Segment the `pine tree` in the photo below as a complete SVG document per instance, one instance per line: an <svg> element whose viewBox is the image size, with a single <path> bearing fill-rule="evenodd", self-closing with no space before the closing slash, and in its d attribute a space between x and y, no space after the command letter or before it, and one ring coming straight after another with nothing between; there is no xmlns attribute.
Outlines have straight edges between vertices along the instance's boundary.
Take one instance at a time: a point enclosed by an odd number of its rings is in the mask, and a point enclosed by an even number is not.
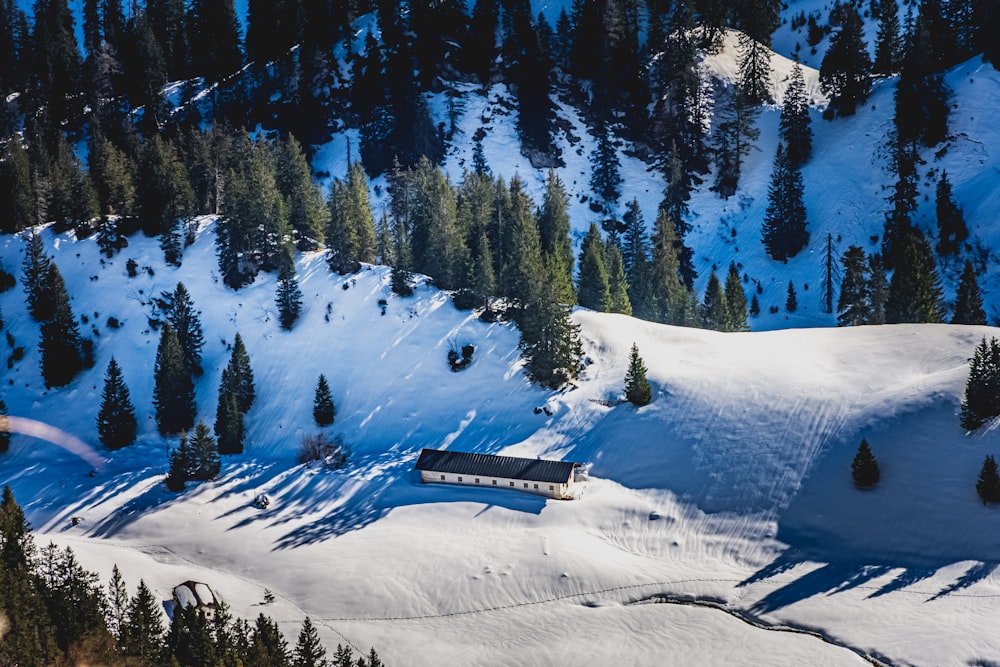
<svg viewBox="0 0 1000 667"><path fill-rule="evenodd" d="M270 618L260 613L255 623L252 638L249 663L263 667L287 667L291 665L286 641L283 637L276 623Z"/></svg>
<svg viewBox="0 0 1000 667"><path fill-rule="evenodd" d="M591 189L595 196L601 203L605 212L610 213L616 205L620 197L621 187L620 162L612 139L611 130L602 120L598 125L595 131L597 144L590 156L592 167L592 174L590 183Z"/></svg>
<svg viewBox="0 0 1000 667"><path fill-rule="evenodd" d="M124 633L127 620L129 597L123 578L117 564L113 565L111 580L108 582L105 603L108 629L115 638L119 648L124 647Z"/></svg>
<svg viewBox="0 0 1000 667"><path fill-rule="evenodd" d="M609 282L609 293L608 312L629 315L633 314L628 293L629 287L625 273L620 249L617 245L608 241L603 249Z"/></svg>
<svg viewBox="0 0 1000 667"><path fill-rule="evenodd" d="M22 269L22 278L29 314L39 323L51 318L53 305L50 296L45 288L52 262L45 252L43 242L40 235L33 230L29 235L26 241L25 252Z"/></svg>
<svg viewBox="0 0 1000 667"><path fill-rule="evenodd" d="M648 311L653 321L681 326L692 325L690 319L693 314L689 306L692 293L685 285L680 274L681 266L678 249L680 242L677 235L677 228L664 209L660 208L654 224L651 240L651 257L649 265L649 289L633 298L633 307L638 312ZM636 277L640 286L646 276L640 274Z"/></svg>
<svg viewBox="0 0 1000 667"><path fill-rule="evenodd" d="M255 393L253 372L250 363L250 359L239 333L237 333L234 340L231 356L225 372L231 375L233 391L236 397L241 412L247 413L255 400Z"/></svg>
<svg viewBox="0 0 1000 667"><path fill-rule="evenodd" d="M727 313L727 331L741 332L749 330L747 318L747 302L736 265L731 262L725 284L724 294Z"/></svg>
<svg viewBox="0 0 1000 667"><path fill-rule="evenodd" d="M1000 502L1000 472L998 472L998 467L993 455L987 455L985 459L977 480L976 489L978 494L984 505L989 504L995 504Z"/></svg>
<svg viewBox="0 0 1000 667"><path fill-rule="evenodd" d="M327 381L324 375L320 373L315 392L314 399L313 414L315 422L320 426L328 426L334 423L335 417L335 407L331 392Z"/></svg>
<svg viewBox="0 0 1000 667"><path fill-rule="evenodd" d="M170 451L168 472L164 480L167 489L176 493L184 490L186 483L189 478L189 471L192 466L193 458L186 432L182 431L180 435L178 447Z"/></svg>
<svg viewBox="0 0 1000 667"><path fill-rule="evenodd" d="M978 284L975 270L970 260L967 259L965 263L957 290L954 312L951 322L953 324L978 325L987 325L986 314L983 308L982 297Z"/></svg>
<svg viewBox="0 0 1000 667"><path fill-rule="evenodd" d="M842 2L837 4L831 12L836 12L840 19L840 29L831 36L829 46L821 64L820 73L820 84L822 89L831 99L826 115L831 118L836 114L840 116L849 116L854 114L858 105L866 100L871 88L870 76L871 65L864 39L863 22L853 4L849 2Z"/></svg>
<svg viewBox="0 0 1000 667"><path fill-rule="evenodd" d="M572 287L572 279L574 260L570 236L569 197L564 185L554 170L550 168L546 181L538 216L538 226L542 253L559 261L557 266L563 271L558 288L561 292L565 292L565 298L575 298Z"/></svg>
<svg viewBox="0 0 1000 667"><path fill-rule="evenodd" d="M879 75L888 76L898 72L902 56L903 46L900 34L900 24L898 12L898 4L893 0L879 0L877 4L878 10L877 14L878 24L875 49L875 57L873 65L873 72Z"/></svg>
<svg viewBox="0 0 1000 667"><path fill-rule="evenodd" d="M760 313L760 306L758 296L755 292L752 297L749 309L749 315L756 318Z"/></svg>
<svg viewBox="0 0 1000 667"><path fill-rule="evenodd" d="M180 432L193 427L196 409L193 383L176 333L170 323L164 323L155 359L153 400L158 428L161 435Z"/></svg>
<svg viewBox="0 0 1000 667"><path fill-rule="evenodd" d="M852 462L851 468L853 481L857 487L864 488L872 486L879 481L880 471L877 463L871 451L866 439L862 439L857 452Z"/></svg>
<svg viewBox="0 0 1000 667"><path fill-rule="evenodd" d="M334 654L332 665L334 667L355 667L356 663L353 654L353 649L348 645L344 645L338 644L337 648Z"/></svg>
<svg viewBox="0 0 1000 667"><path fill-rule="evenodd" d="M649 403L651 399L651 388L646 377L647 370L639 353L637 345L633 343L630 353L629 365L625 377L625 390L626 400L637 406L643 406Z"/></svg>
<svg viewBox="0 0 1000 667"><path fill-rule="evenodd" d="M930 245L918 230L912 229L900 242L900 259L897 263L889 284L888 297L885 308L886 323L914 322L919 323L932 323L943 322L945 313L942 298L942 291L934 258Z"/></svg>
<svg viewBox="0 0 1000 667"><path fill-rule="evenodd" d="M5 146L0 149L0 231L7 233L16 233L28 228L36 222L36 184L32 178L31 162L28 153L19 141L7 141ZM0 106L0 131L2 129L4 109Z"/></svg>
<svg viewBox="0 0 1000 667"><path fill-rule="evenodd" d="M193 435L189 439L189 445L192 459L190 468L187 472L188 479L199 481L214 479L218 475L220 468L219 450L208 426L203 422L199 422L195 428Z"/></svg>
<svg viewBox="0 0 1000 667"><path fill-rule="evenodd" d="M555 277L555 271L546 263L542 263L538 274L527 283L528 291L518 300L521 305L517 312L517 321L521 334L520 347L525 363L525 372L531 381L549 389L557 389L578 377L582 348L579 338L579 327L570 320L570 306L559 301L557 295L545 285L551 285ZM540 254L535 233L534 251L527 250L526 257Z"/></svg>
<svg viewBox="0 0 1000 667"><path fill-rule="evenodd" d="M797 311L797 298L793 283L789 281L785 306L786 311L791 313Z"/></svg>
<svg viewBox="0 0 1000 667"><path fill-rule="evenodd" d="M202 374L201 362L202 358L201 352L204 342L199 311L195 310L190 294L182 282L178 282L170 299L170 308L168 319L176 334L184 356L186 366L192 375L197 376Z"/></svg>
<svg viewBox="0 0 1000 667"><path fill-rule="evenodd" d="M953 199L951 184L946 171L943 171L936 189L936 204L937 224L939 232L939 240L936 251L941 255L957 253L961 243L969 236L962 211Z"/></svg>
<svg viewBox="0 0 1000 667"><path fill-rule="evenodd" d="M147 664L159 658L161 642L163 638L163 613L158 602L144 580L139 579L139 589L129 603L125 623L122 629L122 653L130 657L137 658Z"/></svg>
<svg viewBox="0 0 1000 667"><path fill-rule="evenodd" d="M795 256L809 243L809 233L807 229L806 211L803 200L803 185L800 171L791 165L788 155L779 143L768 193L768 206L765 212L762 240L769 256L776 260L785 261Z"/></svg>
<svg viewBox="0 0 1000 667"><path fill-rule="evenodd" d="M622 255L624 268L631 284L634 278L633 273L637 260L646 257L647 237L647 232L642 212L638 200L634 198L626 206L626 210L622 220L625 226L622 248Z"/></svg>
<svg viewBox="0 0 1000 667"><path fill-rule="evenodd" d="M598 226L593 221L581 245L580 266L577 290L577 301L581 306L603 313L609 309L610 301L610 291L608 274L604 259L603 244Z"/></svg>
<svg viewBox="0 0 1000 667"><path fill-rule="evenodd" d="M986 420L1000 415L1000 342L993 336L988 343L985 336L977 346L970 362L969 376L967 380L960 411L960 423L963 428L970 431L979 428Z"/></svg>
<svg viewBox="0 0 1000 667"><path fill-rule="evenodd" d="M276 302L279 312L279 322L282 329L289 330L293 327L300 314L302 305L302 295L295 272L294 263L288 260L280 269L276 295Z"/></svg>
<svg viewBox="0 0 1000 667"><path fill-rule="evenodd" d="M706 328L718 331L730 331L729 311L724 290L722 284L714 270L710 274L708 283L700 310L703 323Z"/></svg>
<svg viewBox="0 0 1000 667"><path fill-rule="evenodd" d="M828 232L825 246L824 259L824 273L822 281L822 289L823 313L833 314L833 298L835 281L840 277L839 268L835 260L835 254L832 233Z"/></svg>
<svg viewBox="0 0 1000 667"><path fill-rule="evenodd" d="M292 661L292 667L326 667L330 664L326 657L326 650L322 645L315 627L308 616L304 620L296 644Z"/></svg>
<svg viewBox="0 0 1000 667"><path fill-rule="evenodd" d="M117 449L132 444L136 437L137 423L128 388L125 383L119 366L113 356L107 366L100 410L97 419L97 427L100 441L108 448Z"/></svg>
<svg viewBox="0 0 1000 667"><path fill-rule="evenodd" d="M842 260L844 271L837 307L838 313L838 326L855 326L871 323L871 294L868 276L869 264L866 256L862 248L852 244L844 254Z"/></svg>
<svg viewBox="0 0 1000 667"><path fill-rule="evenodd" d="M785 147L789 162L792 167L799 167L808 160L812 152L812 130L801 65L796 61L793 66L783 100L780 119L781 140Z"/></svg>
<svg viewBox="0 0 1000 667"><path fill-rule="evenodd" d="M885 267L880 254L874 253L869 258L869 298L870 308L868 324L884 324L886 320L886 306L888 299L888 282L886 278Z"/></svg>
<svg viewBox="0 0 1000 667"><path fill-rule="evenodd" d="M39 347L41 355L41 372L47 387L61 387L71 382L85 365L85 359L81 349L82 343L78 327L71 309L65 285L57 266L53 263L47 273L44 289L51 297L52 308L51 317L41 323L41 339Z"/></svg>
<svg viewBox="0 0 1000 667"><path fill-rule="evenodd" d="M220 384L216 418L214 425L214 432L218 440L218 450L220 454L238 454L243 452L244 434L244 416L240 409L233 385L233 380L227 368L223 373L222 379Z"/></svg>
<svg viewBox="0 0 1000 667"><path fill-rule="evenodd" d="M755 142L759 137L760 131L756 124L756 119L761 107L753 104L738 86L727 97L718 102L718 121L712 134L712 149L715 156L716 169L715 184L710 188L724 198L728 198L735 194L738 186L744 159L755 146Z"/></svg>

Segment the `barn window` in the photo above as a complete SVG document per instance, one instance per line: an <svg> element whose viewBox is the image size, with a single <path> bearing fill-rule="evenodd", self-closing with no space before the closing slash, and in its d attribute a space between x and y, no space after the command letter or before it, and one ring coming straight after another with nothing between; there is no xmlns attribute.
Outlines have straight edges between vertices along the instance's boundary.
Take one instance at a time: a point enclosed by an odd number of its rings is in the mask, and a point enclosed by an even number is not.
<svg viewBox="0 0 1000 667"><path fill-rule="evenodd" d="M554 486L552 485L550 485L549 488L549 490L554 490Z"/></svg>
<svg viewBox="0 0 1000 667"><path fill-rule="evenodd" d="M441 480L445 480L446 479L446 475L443 474L440 476Z"/></svg>
<svg viewBox="0 0 1000 667"><path fill-rule="evenodd" d="M492 480L492 485L495 486L497 485L497 481L496 480Z"/></svg>
<svg viewBox="0 0 1000 667"><path fill-rule="evenodd" d="M480 479L479 478L475 478L475 483L478 484L480 483Z"/></svg>
<svg viewBox="0 0 1000 667"><path fill-rule="evenodd" d="M463 477L462 476L458 476L457 480L458 482L462 482L463 481Z"/></svg>
<svg viewBox="0 0 1000 667"><path fill-rule="evenodd" d="M528 483L524 483L524 488L528 488Z"/></svg>
<svg viewBox="0 0 1000 667"><path fill-rule="evenodd" d="M512 480L510 483L509 481L509 486L512 487L516 486L515 485L515 484Z"/></svg>
<svg viewBox="0 0 1000 667"><path fill-rule="evenodd" d="M538 490L537 489L539 488L537 483L535 484L534 485L534 489Z"/></svg>

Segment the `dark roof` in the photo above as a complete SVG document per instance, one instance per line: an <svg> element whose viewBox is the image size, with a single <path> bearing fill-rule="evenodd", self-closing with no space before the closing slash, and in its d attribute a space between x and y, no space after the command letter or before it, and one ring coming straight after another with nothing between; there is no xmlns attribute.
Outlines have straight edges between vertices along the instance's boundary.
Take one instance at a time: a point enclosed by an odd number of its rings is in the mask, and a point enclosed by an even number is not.
<svg viewBox="0 0 1000 667"><path fill-rule="evenodd" d="M416 465L416 469L447 473L477 475L492 477L554 483L564 483L571 478L573 469L581 464L573 462L492 455L443 450L423 449Z"/></svg>

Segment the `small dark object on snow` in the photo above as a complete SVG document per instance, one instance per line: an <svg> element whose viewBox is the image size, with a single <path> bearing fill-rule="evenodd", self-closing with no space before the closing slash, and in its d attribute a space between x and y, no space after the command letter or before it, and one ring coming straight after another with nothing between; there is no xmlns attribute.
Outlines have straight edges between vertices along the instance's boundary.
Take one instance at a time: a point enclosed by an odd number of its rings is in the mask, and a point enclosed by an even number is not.
<svg viewBox="0 0 1000 667"><path fill-rule="evenodd" d="M261 509L266 509L269 505L269 497L265 494L258 494L254 499L253 503L256 508Z"/></svg>

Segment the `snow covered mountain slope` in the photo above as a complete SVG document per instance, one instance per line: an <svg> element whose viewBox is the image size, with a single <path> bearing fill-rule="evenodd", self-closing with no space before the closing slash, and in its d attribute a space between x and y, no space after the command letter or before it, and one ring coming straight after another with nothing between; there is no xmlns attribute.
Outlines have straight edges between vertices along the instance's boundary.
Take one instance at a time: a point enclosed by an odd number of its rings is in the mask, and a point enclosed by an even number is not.
<svg viewBox="0 0 1000 667"><path fill-rule="evenodd" d="M62 389L45 390L38 371L38 326L25 314L20 286L0 296L6 331L26 353L2 372L10 414L46 422L91 444L106 462L91 475L92 465L48 442L17 434L0 461L0 482L10 484L42 541L72 546L84 564L106 576L117 562L132 589L142 577L164 601L172 587L188 579L209 582L243 617L267 612L292 634L306 614L319 623L326 644L374 645L388 664L656 663L795 664L861 664L860 653L896 664L968 664L1000 656L1000 641L989 629L1000 608L995 556L1000 550L1000 513L979 503L973 487L984 456L1000 449L994 429L966 436L956 417L973 346L996 328L917 325L726 334L648 324L631 318L577 311L588 364L576 389L555 394L530 386L520 372L516 330L509 324L488 324L454 308L445 294L423 285L411 299L390 295L386 269L372 266L349 278L331 275L319 254L300 257L298 268L305 305L302 319L290 333L277 327L273 275L234 293L216 279L213 221L205 219L180 268L164 266L154 241L137 234L115 259L101 261L95 241L43 232L45 244L69 284L73 310L96 345L96 366ZM245 454L225 457L219 478L173 495L162 484L172 440L159 437L152 416L152 368L158 336L151 298L183 281L203 317L205 374L197 381L198 418L213 423L219 377L237 331L249 350L259 398L248 415ZM412 466L421 447L561 458L584 463L590 476L578 501L554 501L502 490L421 485ZM112 355L121 365L141 422L137 444L114 453L99 448L95 426L104 369ZM317 374L329 378L338 412L331 434L342 434L354 452L347 468L335 472L296 464L299 435L317 432L310 413ZM619 403L631 343L636 342L648 368L655 400L643 409ZM868 439L884 473L877 488L863 493L850 484L850 461L862 436ZM762 623L813 629L830 641L751 627L725 612L748 614ZM477 346L472 366L454 374L445 361L450 344ZM0 261L12 272L20 265L23 241L7 236L0 241ZM711 600L723 609L633 604L665 597ZM251 504L258 492L272 499L266 511ZM124 266L130 257L140 269L131 279ZM261 608L265 587L277 600Z"/></svg>

